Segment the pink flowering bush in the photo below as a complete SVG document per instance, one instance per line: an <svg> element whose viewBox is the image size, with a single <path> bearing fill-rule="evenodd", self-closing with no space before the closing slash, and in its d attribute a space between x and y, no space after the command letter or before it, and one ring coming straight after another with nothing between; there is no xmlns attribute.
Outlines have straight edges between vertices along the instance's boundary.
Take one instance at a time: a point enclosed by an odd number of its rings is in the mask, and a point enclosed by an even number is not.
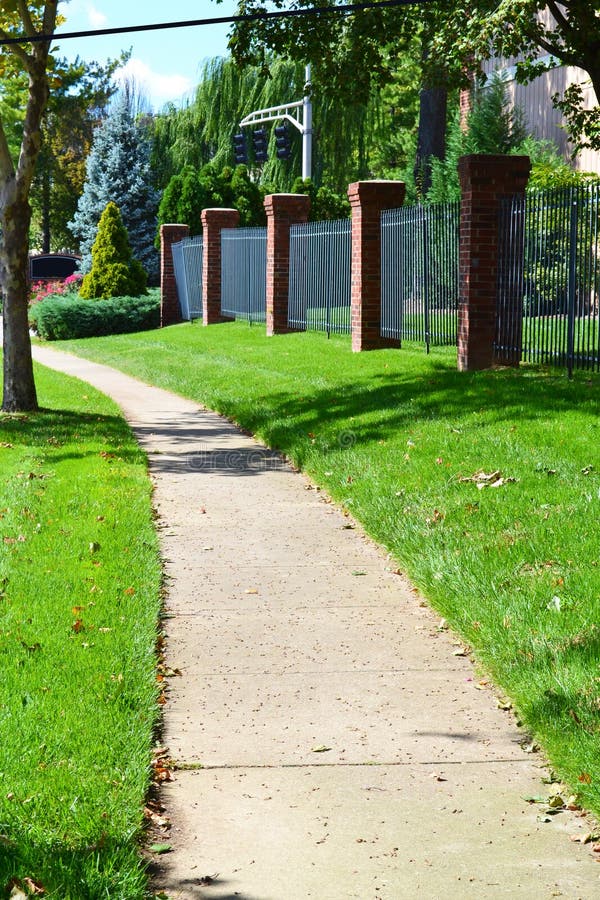
<svg viewBox="0 0 600 900"><path fill-rule="evenodd" d="M31 306L51 296L63 295L71 293L78 293L80 284L83 276L79 273L74 273L63 280L41 281L32 283L30 291L30 298L29 305Z"/></svg>

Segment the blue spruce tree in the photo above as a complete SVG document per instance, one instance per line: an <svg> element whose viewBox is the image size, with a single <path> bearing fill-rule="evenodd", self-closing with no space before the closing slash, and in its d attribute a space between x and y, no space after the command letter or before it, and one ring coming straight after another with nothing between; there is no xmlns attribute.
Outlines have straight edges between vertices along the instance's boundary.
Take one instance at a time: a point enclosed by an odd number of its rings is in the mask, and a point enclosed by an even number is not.
<svg viewBox="0 0 600 900"><path fill-rule="evenodd" d="M153 187L150 165L150 144L143 130L135 122L128 93L124 92L116 101L105 121L97 128L87 162L85 183L75 216L69 226L74 234L80 239L80 251L82 255L81 271L85 274L91 270L91 250L96 237L99 220L108 203L112 201L119 207L133 253L145 269L150 284L157 283L159 268L158 254L154 246L159 195Z"/></svg>

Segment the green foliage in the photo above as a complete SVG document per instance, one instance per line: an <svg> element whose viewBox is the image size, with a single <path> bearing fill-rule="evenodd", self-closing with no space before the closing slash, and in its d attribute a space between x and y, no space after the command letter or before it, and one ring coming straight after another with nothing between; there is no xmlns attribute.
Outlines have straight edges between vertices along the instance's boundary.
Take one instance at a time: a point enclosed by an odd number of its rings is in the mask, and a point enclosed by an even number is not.
<svg viewBox="0 0 600 900"><path fill-rule="evenodd" d="M53 87L42 119L42 141L31 198L33 211L32 240L46 252L75 245L75 238L68 226L76 211L78 198L83 190L86 158L92 143L94 130L99 120L105 116L108 104L117 89L113 76L116 69L126 61L128 55L123 53L119 59L109 61L104 65L93 62L57 60L52 77Z"/></svg>
<svg viewBox="0 0 600 900"><path fill-rule="evenodd" d="M115 203L109 202L100 218L96 239L92 248L92 267L90 272L84 276L80 290L80 297L87 299L107 298L122 296L138 296L146 292L146 275L139 261L133 258L127 235L119 209Z"/></svg>
<svg viewBox="0 0 600 900"><path fill-rule="evenodd" d="M255 182L251 180L247 167L242 164L233 169L227 165L219 172L213 164L207 164L198 171L191 165L186 166L181 173L172 177L163 194L159 208L158 218L159 224L171 223L188 224L191 236L201 233L201 213L204 208L232 208L240 210L240 226L261 225L265 223L265 213L263 205L264 193Z"/></svg>
<svg viewBox="0 0 600 900"><path fill-rule="evenodd" d="M596 94L600 99L600 57L597 50L600 37L600 20L597 14L597 3L585 2L548 3L544 0L484 0L475 4L455 0L446 5L433 44L433 54L449 60L451 64L458 62L473 72L483 60L493 57L517 58L515 65L517 82L527 83L557 65L578 66L588 73ZM573 86L560 98L556 95L552 100L565 114L570 137L577 147L600 147L600 107L598 103L586 112L581 90Z"/></svg>
<svg viewBox="0 0 600 900"><path fill-rule="evenodd" d="M119 207L135 256L143 266L152 284L158 281L158 258L153 245L159 196L153 186L149 160L150 146L146 121L135 117L136 96L126 87L112 106L108 116L95 131L93 144L86 163L86 178L83 191L78 201L77 212L68 226L80 240L81 272L88 273L92 265L91 252L101 214L109 202L115 202Z"/></svg>
<svg viewBox="0 0 600 900"><path fill-rule="evenodd" d="M529 137L522 144L518 151L530 156L532 166L528 186L528 190L538 190L554 188L576 187L585 184L600 181L600 175L575 170L565 161L551 141L540 141Z"/></svg>
<svg viewBox="0 0 600 900"><path fill-rule="evenodd" d="M445 160L432 160L432 183L426 197L427 202L442 202L461 198L457 167L460 156L471 153L504 154L520 152L527 135L523 122L523 112L518 108L513 108L508 92L506 81L497 75L493 75L485 86L479 86L474 93L472 108L468 116L466 131L462 128L458 111L452 118L448 129Z"/></svg>
<svg viewBox="0 0 600 900"><path fill-rule="evenodd" d="M29 320L31 325L43 339L51 341L133 332L157 328L160 323L160 299L158 289L154 289L142 297L124 296L98 300L92 303L75 294L59 295L51 295L30 309Z"/></svg>
<svg viewBox="0 0 600 900"><path fill-rule="evenodd" d="M312 180L299 178L293 183L292 193L309 195L311 202L310 221L336 220L349 217L351 212L350 204L346 195L337 193L329 188L322 186L317 188Z"/></svg>
<svg viewBox="0 0 600 900"><path fill-rule="evenodd" d="M494 73L484 86L475 86L472 109L468 117L468 126L465 144L466 153L499 154L508 154L520 146L527 136L522 108L513 105L509 97L507 82L501 75Z"/></svg>

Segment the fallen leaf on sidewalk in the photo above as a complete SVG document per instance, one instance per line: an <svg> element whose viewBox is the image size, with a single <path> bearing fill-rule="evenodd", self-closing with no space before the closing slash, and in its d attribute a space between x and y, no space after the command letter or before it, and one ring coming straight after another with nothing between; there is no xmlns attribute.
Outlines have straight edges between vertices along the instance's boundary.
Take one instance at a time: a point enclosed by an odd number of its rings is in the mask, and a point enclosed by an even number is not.
<svg viewBox="0 0 600 900"><path fill-rule="evenodd" d="M311 752L316 753L321 753L326 752L331 750L332 748L324 745L320 745L313 748L312 748Z"/></svg>
<svg viewBox="0 0 600 900"><path fill-rule="evenodd" d="M149 848L150 852L160 855L160 854L164 854L172 851L173 847L169 844L152 844Z"/></svg>
<svg viewBox="0 0 600 900"><path fill-rule="evenodd" d="M578 842L583 844L587 844L598 840L599 836L597 833L591 832L587 832L569 836L572 842Z"/></svg>

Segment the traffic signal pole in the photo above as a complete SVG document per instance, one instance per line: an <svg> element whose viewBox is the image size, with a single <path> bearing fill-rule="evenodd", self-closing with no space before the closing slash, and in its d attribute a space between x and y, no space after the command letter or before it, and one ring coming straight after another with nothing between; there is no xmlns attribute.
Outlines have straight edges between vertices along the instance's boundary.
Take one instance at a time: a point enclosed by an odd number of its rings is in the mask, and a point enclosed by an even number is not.
<svg viewBox="0 0 600 900"><path fill-rule="evenodd" d="M312 122L311 79L311 66L307 65L305 71L305 77L306 81L304 89L305 95L303 100L255 111L244 117L239 124L240 128L259 125L264 123L283 119L291 123L302 135L302 179L311 179L312 167L312 141L313 131Z"/></svg>
<svg viewBox="0 0 600 900"><path fill-rule="evenodd" d="M311 67L309 63L305 69L305 81L303 105L302 157L302 176L303 180L310 179L312 170L312 112L311 89Z"/></svg>

